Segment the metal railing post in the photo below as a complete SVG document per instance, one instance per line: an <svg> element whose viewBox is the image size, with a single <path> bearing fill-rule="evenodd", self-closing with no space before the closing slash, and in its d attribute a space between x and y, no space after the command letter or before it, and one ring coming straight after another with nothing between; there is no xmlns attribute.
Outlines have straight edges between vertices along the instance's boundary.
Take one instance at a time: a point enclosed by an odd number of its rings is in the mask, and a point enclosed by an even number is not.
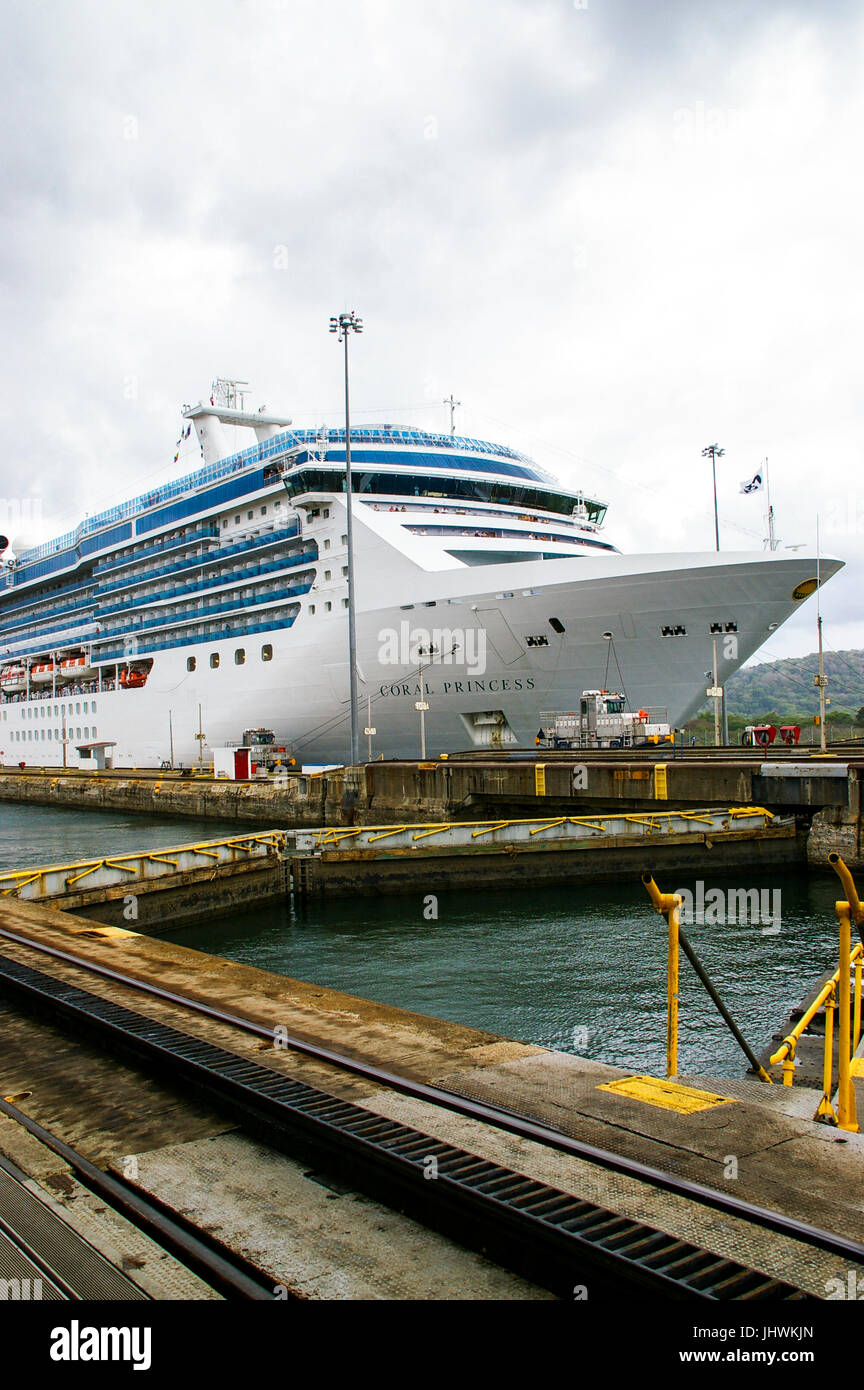
<svg viewBox="0 0 864 1390"><path fill-rule="evenodd" d="M676 897L666 914L668 933L667 966L667 1080L677 1076L678 1068L678 1023L679 1001L679 911L680 899Z"/></svg>
<svg viewBox="0 0 864 1390"><path fill-rule="evenodd" d="M858 1133L855 1090L851 1075L851 970L850 965L851 943L851 916L848 904L839 902L836 906L839 925L838 1030L838 1098L837 1123L839 1128Z"/></svg>
<svg viewBox="0 0 864 1390"><path fill-rule="evenodd" d="M854 1081L851 1068L852 1058L857 1051L861 1033L861 995L862 967L860 947L856 945L855 958L855 979L854 1018L850 1021L852 1006L851 965L852 961L851 926L853 919L864 942L864 911L852 873L839 854L833 851L827 858L840 879L847 896L846 901L836 901L835 906L839 926L838 1015L838 1103L837 1126L845 1130L859 1132Z"/></svg>
<svg viewBox="0 0 864 1390"><path fill-rule="evenodd" d="M833 1041L836 983L832 980L829 994L825 1000L825 1038L823 1058L823 1094L816 1112L817 1116L836 1121L836 1116L831 1102L833 1073Z"/></svg>
<svg viewBox="0 0 864 1390"><path fill-rule="evenodd" d="M650 874L645 872L642 878L654 906L658 913L664 916L667 922L667 1014L666 1067L667 1080L677 1076L679 988L679 944L680 938L679 911L682 900L679 895L661 893Z"/></svg>
<svg viewBox="0 0 864 1390"><path fill-rule="evenodd" d="M677 1069L668 1075L677 1075L678 985L678 949L683 950L701 983L748 1060L751 1071L767 1084L772 1084L772 1079L747 1043L713 984L680 925L679 914L682 898L676 894L662 894L649 872L642 874L642 880L657 911L666 917L669 927L669 959L667 970L667 1068L672 1065ZM671 1050L674 1040L674 1058ZM674 979L673 974L673 949L674 953ZM673 913L674 917L674 942L673 937Z"/></svg>

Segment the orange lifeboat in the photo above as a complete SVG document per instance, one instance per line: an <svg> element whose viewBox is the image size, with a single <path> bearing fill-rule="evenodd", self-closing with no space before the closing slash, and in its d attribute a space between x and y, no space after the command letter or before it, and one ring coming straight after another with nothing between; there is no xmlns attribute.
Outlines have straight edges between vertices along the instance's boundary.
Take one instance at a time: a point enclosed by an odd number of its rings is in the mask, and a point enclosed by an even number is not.
<svg viewBox="0 0 864 1390"><path fill-rule="evenodd" d="M35 664L30 669L30 676L31 684L43 684L52 682L54 678L55 666L53 662L44 662Z"/></svg>
<svg viewBox="0 0 864 1390"><path fill-rule="evenodd" d="M12 694L24 691L26 687L26 671L23 665L8 665L0 669L0 689L4 693Z"/></svg>
<svg viewBox="0 0 864 1390"><path fill-rule="evenodd" d="M61 679L68 681L81 681L93 678L98 674L95 668L91 666L89 659L83 653L79 655L63 658L59 666L59 675Z"/></svg>
<svg viewBox="0 0 864 1390"><path fill-rule="evenodd" d="M119 675L119 681L121 688L128 689L141 688L146 684L147 676L147 672L128 668L124 668Z"/></svg>

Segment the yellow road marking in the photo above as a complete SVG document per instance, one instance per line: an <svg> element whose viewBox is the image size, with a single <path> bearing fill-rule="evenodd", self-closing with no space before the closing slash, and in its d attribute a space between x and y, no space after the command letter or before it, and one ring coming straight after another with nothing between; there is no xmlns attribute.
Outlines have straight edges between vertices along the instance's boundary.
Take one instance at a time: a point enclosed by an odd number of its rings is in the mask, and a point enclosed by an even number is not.
<svg viewBox="0 0 864 1390"><path fill-rule="evenodd" d="M729 1103L735 1103L734 1099L689 1087L683 1086L671 1081L648 1076L634 1076L610 1083L601 1084L597 1088L682 1114L693 1113Z"/></svg>

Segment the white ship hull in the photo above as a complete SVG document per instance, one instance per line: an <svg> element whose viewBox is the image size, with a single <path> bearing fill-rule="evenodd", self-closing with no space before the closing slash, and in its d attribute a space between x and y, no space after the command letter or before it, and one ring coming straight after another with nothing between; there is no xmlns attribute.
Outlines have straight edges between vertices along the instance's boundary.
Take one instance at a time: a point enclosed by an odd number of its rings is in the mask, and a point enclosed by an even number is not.
<svg viewBox="0 0 864 1390"><path fill-rule="evenodd" d="M817 573L813 557L746 553L583 557L427 571L393 548L357 513L357 623L361 729L372 715L372 756L417 758L420 753L419 666L422 662L427 756L464 748L533 746L541 710L571 710L583 689L623 684L632 706L664 706L677 727L705 704L716 644L721 684L800 606L793 593ZM0 736L4 762L48 766L93 764L79 756L76 745L99 741L107 746L115 767L157 767L173 753L174 765L209 761L211 748L239 742L245 728L269 727L300 764L343 762L350 757L346 612L308 614L305 604L292 627L260 635L214 640L155 653L145 687L64 695L63 691L4 705ZM822 559L823 583L841 562ZM417 653L430 642L439 649L431 658ZM272 646L272 660L261 660L263 643ZM245 662L234 664L241 647Z"/></svg>

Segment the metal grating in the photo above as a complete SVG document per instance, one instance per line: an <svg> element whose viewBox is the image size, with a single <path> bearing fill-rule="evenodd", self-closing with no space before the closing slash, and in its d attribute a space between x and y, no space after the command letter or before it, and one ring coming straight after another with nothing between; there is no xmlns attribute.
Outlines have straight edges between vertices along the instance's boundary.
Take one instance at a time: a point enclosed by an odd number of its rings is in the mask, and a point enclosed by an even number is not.
<svg viewBox="0 0 864 1390"><path fill-rule="evenodd" d="M512 1249L531 1250L540 1269L548 1260L552 1287L561 1288L596 1276L605 1286L635 1284L668 1297L719 1300L801 1300L810 1296L795 1287L518 1173L312 1087L1 955L0 980L47 1008L130 1044L222 1097L349 1160L364 1172L373 1169L392 1183L399 1203L406 1198L422 1220L439 1205L469 1218L473 1230L482 1229L489 1251L501 1249L502 1240ZM436 1180L425 1180L433 1158Z"/></svg>
<svg viewBox="0 0 864 1390"><path fill-rule="evenodd" d="M29 1267L25 1275L14 1276L42 1279L41 1297L87 1300L145 1300L147 1295L109 1262L55 1212L17 1179L0 1158L0 1231Z"/></svg>

